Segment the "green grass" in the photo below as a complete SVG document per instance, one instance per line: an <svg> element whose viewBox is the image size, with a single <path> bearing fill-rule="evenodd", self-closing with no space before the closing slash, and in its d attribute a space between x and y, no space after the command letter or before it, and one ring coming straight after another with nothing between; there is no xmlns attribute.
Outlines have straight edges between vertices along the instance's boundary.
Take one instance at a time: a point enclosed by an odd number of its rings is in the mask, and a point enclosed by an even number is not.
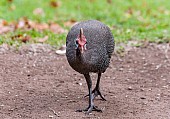
<svg viewBox="0 0 170 119"><path fill-rule="evenodd" d="M170 1L166 0L112 0L112 3L106 2L110 0L57 0L60 5L56 9L50 5L50 0L14 0L11 3L6 0L0 0L0 19L4 19L9 22L16 21L23 17L26 17L34 21L41 22L54 22L59 23L62 27L64 22L72 20L80 21L90 19L96 19L102 21L110 27L115 38L116 43L126 42L130 40L136 40L143 41L147 40L147 41L160 43L165 42L169 42L170 40ZM60 34L55 34L49 31L45 31L40 33L36 31L30 30L32 31L18 31L18 30L13 33L8 33L0 36L0 44L5 43L3 42L13 44L17 42L11 41L11 36L19 33L26 34L30 35L32 39L36 39L38 37L43 37L47 35L49 36L47 43L57 46L65 42L66 33ZM44 15L34 15L33 12L35 8L42 8L44 11ZM63 27L68 30L69 28Z"/></svg>

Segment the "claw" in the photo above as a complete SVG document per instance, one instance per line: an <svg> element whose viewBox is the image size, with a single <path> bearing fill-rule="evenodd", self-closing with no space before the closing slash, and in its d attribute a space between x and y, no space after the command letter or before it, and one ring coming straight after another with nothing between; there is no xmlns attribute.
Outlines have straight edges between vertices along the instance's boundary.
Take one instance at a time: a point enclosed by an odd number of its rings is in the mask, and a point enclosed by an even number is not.
<svg viewBox="0 0 170 119"><path fill-rule="evenodd" d="M96 88L92 91L92 82L89 74L84 74L84 76L86 80L88 87L89 95L86 96L89 96L89 107L83 110L77 110L77 112L80 112L85 111L85 114L88 114L92 112L93 111L102 112L102 110L97 108L98 107L94 106L93 99L96 97L94 96L100 95L102 98L103 100L104 98L101 94L99 90L95 90L98 89L99 89L99 82L100 80L99 81L100 77L100 74L98 79L97 83L98 82L96 85L98 87Z"/></svg>
<svg viewBox="0 0 170 119"><path fill-rule="evenodd" d="M98 95L102 98L103 101L107 101L106 100L103 96L99 90L96 90L96 94L94 93L95 96L99 96Z"/></svg>
<svg viewBox="0 0 170 119"><path fill-rule="evenodd" d="M88 108L80 110L76 110L76 112L85 112L85 114L88 114L92 112L93 111L101 112L103 111L96 106L92 105L88 107Z"/></svg>

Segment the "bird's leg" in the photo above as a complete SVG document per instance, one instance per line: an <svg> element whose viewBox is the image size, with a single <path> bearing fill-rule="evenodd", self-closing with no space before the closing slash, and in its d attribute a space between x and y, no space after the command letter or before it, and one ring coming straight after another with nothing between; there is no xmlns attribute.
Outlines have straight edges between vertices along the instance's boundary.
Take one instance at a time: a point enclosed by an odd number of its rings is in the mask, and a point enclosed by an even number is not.
<svg viewBox="0 0 170 119"><path fill-rule="evenodd" d="M98 75L98 77L97 81L96 86L92 92L94 94L93 98L94 98L99 95L102 99L102 100L106 101L106 100L103 96L100 91L100 88L99 83L100 85L101 72L99 72ZM86 97L90 95L86 95L85 97Z"/></svg>
<svg viewBox="0 0 170 119"><path fill-rule="evenodd" d="M96 86L92 92L94 93L94 98L99 95L102 99L102 100L106 101L106 100L103 96L100 91L100 88L99 83L100 85L101 72L98 73L98 77L97 81Z"/></svg>
<svg viewBox="0 0 170 119"><path fill-rule="evenodd" d="M92 112L93 111L102 112L102 110L97 108L94 104L93 99L94 99L94 95L92 93L92 82L89 74L84 74L84 76L86 80L88 88L89 94L89 104L88 108L87 108L83 110L76 110L79 112L86 111L86 114L88 114Z"/></svg>

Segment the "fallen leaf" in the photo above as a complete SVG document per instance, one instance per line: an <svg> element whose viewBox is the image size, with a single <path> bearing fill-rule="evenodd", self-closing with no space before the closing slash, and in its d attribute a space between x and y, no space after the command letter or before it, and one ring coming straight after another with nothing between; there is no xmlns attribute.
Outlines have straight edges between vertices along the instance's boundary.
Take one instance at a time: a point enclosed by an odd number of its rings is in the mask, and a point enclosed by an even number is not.
<svg viewBox="0 0 170 119"><path fill-rule="evenodd" d="M72 19L64 23L64 26L67 27L71 27L78 22L75 21L77 20Z"/></svg>
<svg viewBox="0 0 170 119"><path fill-rule="evenodd" d="M36 24L34 28L38 30L45 30L49 28L49 25L45 23L40 23L42 24Z"/></svg>
<svg viewBox="0 0 170 119"><path fill-rule="evenodd" d="M50 30L55 33L60 34L61 33L65 33L66 31L59 25L55 23L51 23L50 26Z"/></svg>
<svg viewBox="0 0 170 119"><path fill-rule="evenodd" d="M6 26L8 25L8 22L6 20L2 20L1 23L1 25Z"/></svg>
<svg viewBox="0 0 170 119"><path fill-rule="evenodd" d="M30 21L28 22L30 23L28 23L30 27L31 28L36 29L34 30L40 31L44 30L49 29L49 25L46 23L38 23Z"/></svg>
<svg viewBox="0 0 170 119"><path fill-rule="evenodd" d="M24 20L20 20L17 25L17 28L24 28L25 26L26 25Z"/></svg>
<svg viewBox="0 0 170 119"><path fill-rule="evenodd" d="M15 26L15 30L18 29L22 29L27 30L31 28L31 27L29 23L30 23L27 17L22 17L24 18L21 18L17 21L13 21L11 24Z"/></svg>
<svg viewBox="0 0 170 119"><path fill-rule="evenodd" d="M12 40L16 40L21 41L25 43L29 41L31 37L26 34L18 34L16 35L11 37Z"/></svg>
<svg viewBox="0 0 170 119"><path fill-rule="evenodd" d="M48 36L44 36L46 37L40 38L39 37L38 42L43 43L48 40Z"/></svg>
<svg viewBox="0 0 170 119"><path fill-rule="evenodd" d="M112 2L112 0L107 0L107 3L111 4Z"/></svg>
<svg viewBox="0 0 170 119"><path fill-rule="evenodd" d="M36 8L33 12L34 15L39 15L44 16L45 14L43 9L41 8Z"/></svg>
<svg viewBox="0 0 170 119"><path fill-rule="evenodd" d="M25 43L30 40L30 37L28 36L26 36L22 38L21 41Z"/></svg>
<svg viewBox="0 0 170 119"><path fill-rule="evenodd" d="M13 0L6 0L9 2L13 2Z"/></svg>
<svg viewBox="0 0 170 119"><path fill-rule="evenodd" d="M50 2L50 4L51 6L56 8L60 6L59 2L53 0L53 1Z"/></svg>
<svg viewBox="0 0 170 119"><path fill-rule="evenodd" d="M13 36L10 38L13 40L15 40L21 37L22 35L21 34L18 34Z"/></svg>
<svg viewBox="0 0 170 119"><path fill-rule="evenodd" d="M131 15L133 14L133 12L132 8L129 7L127 11L125 12Z"/></svg>
<svg viewBox="0 0 170 119"><path fill-rule="evenodd" d="M14 28L10 26L0 26L0 34L6 33L14 30Z"/></svg>

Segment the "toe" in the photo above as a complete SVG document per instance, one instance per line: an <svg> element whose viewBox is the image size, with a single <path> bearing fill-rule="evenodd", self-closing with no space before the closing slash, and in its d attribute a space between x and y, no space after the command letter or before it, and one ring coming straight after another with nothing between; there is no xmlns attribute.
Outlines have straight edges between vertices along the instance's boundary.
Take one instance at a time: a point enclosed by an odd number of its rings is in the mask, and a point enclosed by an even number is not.
<svg viewBox="0 0 170 119"><path fill-rule="evenodd" d="M96 106L90 106L86 112L85 114L89 114L93 111L101 112L103 111Z"/></svg>
<svg viewBox="0 0 170 119"><path fill-rule="evenodd" d="M93 106L93 111L101 112L103 111L96 106Z"/></svg>

